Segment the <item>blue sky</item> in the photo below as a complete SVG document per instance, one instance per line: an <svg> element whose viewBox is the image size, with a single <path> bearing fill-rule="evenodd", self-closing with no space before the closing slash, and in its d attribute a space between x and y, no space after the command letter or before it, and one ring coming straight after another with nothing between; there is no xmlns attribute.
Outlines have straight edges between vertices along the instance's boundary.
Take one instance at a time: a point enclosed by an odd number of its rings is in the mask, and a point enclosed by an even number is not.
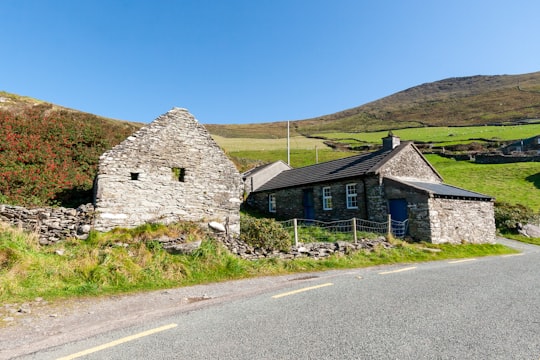
<svg viewBox="0 0 540 360"><path fill-rule="evenodd" d="M536 0L489 1L461 0L179 0L3 0L0 4L0 54L0 90L32 97L68 107L116 119L148 123L174 106L187 108L202 123L223 124L268 122L303 119L328 114L367 103L417 85L450 77L477 75L519 74L540 71L540 2Z"/></svg>

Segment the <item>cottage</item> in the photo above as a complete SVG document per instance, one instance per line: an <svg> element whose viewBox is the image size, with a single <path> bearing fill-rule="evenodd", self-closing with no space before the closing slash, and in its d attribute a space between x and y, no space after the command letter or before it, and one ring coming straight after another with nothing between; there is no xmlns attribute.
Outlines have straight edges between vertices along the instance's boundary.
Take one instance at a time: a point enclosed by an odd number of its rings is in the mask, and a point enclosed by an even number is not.
<svg viewBox="0 0 540 360"><path fill-rule="evenodd" d="M180 220L204 223L214 221L221 223L232 233L239 233L239 211L242 193L242 179L236 168L210 136L209 132L185 109L173 108L101 156L95 184L95 203L96 209L95 230L106 231L116 227L133 227L149 222L172 223Z"/></svg>
<svg viewBox="0 0 540 360"><path fill-rule="evenodd" d="M257 167L253 169L247 171L242 174L242 178L244 185L244 195L247 196L252 192L256 190L266 182L270 179L283 171L292 169L289 165L280 160L275 162Z"/></svg>
<svg viewBox="0 0 540 360"><path fill-rule="evenodd" d="M491 243L495 241L494 198L444 184L442 178L430 164L412 142L401 142L399 138L390 133L383 141L383 149L373 152L349 157L301 168L285 170L270 178L251 192L247 200L247 204L274 217L283 219L300 218L327 221L357 218L384 222L390 213L392 220L409 222L408 234L415 239L437 243L460 243L464 241L474 243Z"/></svg>
<svg viewBox="0 0 540 360"><path fill-rule="evenodd" d="M514 153L523 153L527 152L529 153L540 154L540 134L532 137L514 142L507 145L501 149L504 154L508 155Z"/></svg>

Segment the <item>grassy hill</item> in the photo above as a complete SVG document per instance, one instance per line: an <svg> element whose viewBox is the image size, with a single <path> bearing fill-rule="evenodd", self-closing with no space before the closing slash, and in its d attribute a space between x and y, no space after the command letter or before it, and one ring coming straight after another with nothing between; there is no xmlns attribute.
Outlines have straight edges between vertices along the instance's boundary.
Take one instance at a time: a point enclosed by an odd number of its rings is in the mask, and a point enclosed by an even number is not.
<svg viewBox="0 0 540 360"><path fill-rule="evenodd" d="M412 127L463 126L494 124L512 124L534 119L540 119L540 72L516 75L477 76L451 78L416 86L367 104L332 114L310 119L290 121L292 135L308 135L327 132L366 132L401 129ZM276 122L272 123L233 125L206 125L212 134L224 137L277 138L286 136L286 122Z"/></svg>

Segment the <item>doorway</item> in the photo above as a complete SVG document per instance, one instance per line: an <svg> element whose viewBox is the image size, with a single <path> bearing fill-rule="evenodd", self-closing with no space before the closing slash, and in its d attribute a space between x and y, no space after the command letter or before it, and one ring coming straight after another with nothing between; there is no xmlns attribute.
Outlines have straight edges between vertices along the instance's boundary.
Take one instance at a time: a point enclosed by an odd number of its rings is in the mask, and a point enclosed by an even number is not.
<svg viewBox="0 0 540 360"><path fill-rule="evenodd" d="M314 220L315 218L314 198L313 194L313 190L314 189L311 188L307 189L303 189L303 202L304 214L304 218L308 220Z"/></svg>

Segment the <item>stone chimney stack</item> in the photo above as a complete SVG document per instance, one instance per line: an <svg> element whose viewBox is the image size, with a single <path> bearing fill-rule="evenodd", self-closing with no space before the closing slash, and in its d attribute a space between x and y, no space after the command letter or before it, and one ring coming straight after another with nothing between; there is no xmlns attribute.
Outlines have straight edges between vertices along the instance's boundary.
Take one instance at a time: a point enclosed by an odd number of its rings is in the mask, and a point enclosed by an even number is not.
<svg viewBox="0 0 540 360"><path fill-rule="evenodd" d="M394 134L390 130L387 136L388 137L382 138L383 142L383 149L386 150L391 150L395 148L400 145L400 138L396 136L392 135Z"/></svg>

